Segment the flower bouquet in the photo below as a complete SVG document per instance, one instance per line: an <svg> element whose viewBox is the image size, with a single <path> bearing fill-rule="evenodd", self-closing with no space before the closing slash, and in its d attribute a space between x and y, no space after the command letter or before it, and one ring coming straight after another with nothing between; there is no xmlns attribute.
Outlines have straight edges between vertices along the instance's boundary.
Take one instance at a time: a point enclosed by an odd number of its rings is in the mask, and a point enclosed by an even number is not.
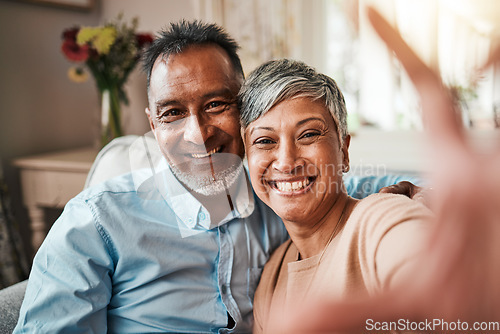
<svg viewBox="0 0 500 334"><path fill-rule="evenodd" d="M143 47L153 41L153 37L149 34L136 33L138 19L134 18L130 24L122 22L122 14L115 21L96 27L74 27L67 29L63 32L62 52L68 60L78 64L68 70L68 77L75 82L84 82L88 77L85 66L94 77L101 99L101 146L105 145L114 138L123 135L121 124L121 103L128 104L128 99L123 87L129 75L135 67L140 59Z"/></svg>

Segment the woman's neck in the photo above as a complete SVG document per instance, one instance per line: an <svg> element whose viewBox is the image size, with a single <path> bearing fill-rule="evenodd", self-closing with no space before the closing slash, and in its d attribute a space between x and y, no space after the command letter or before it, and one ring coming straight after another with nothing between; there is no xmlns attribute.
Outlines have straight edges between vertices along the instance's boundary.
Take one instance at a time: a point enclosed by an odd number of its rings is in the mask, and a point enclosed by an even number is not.
<svg viewBox="0 0 500 334"><path fill-rule="evenodd" d="M342 229L353 208L357 201L347 195L343 195L338 197L327 214L317 221L306 221L298 222L284 221L290 237L300 253L300 259L305 259L322 253L329 243Z"/></svg>

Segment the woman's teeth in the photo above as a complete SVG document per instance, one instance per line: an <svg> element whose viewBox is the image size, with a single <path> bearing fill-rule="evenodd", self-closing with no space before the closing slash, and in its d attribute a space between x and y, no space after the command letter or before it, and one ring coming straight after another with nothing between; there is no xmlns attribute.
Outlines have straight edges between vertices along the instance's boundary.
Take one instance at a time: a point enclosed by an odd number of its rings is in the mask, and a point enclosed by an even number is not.
<svg viewBox="0 0 500 334"><path fill-rule="evenodd" d="M275 182L276 187L279 191L284 192L289 192L301 190L308 186L310 184L310 180L308 178L303 181L287 182Z"/></svg>
<svg viewBox="0 0 500 334"><path fill-rule="evenodd" d="M208 157L213 154L218 152L221 148L222 147L217 147L206 153L193 153L190 155L194 158L204 158Z"/></svg>

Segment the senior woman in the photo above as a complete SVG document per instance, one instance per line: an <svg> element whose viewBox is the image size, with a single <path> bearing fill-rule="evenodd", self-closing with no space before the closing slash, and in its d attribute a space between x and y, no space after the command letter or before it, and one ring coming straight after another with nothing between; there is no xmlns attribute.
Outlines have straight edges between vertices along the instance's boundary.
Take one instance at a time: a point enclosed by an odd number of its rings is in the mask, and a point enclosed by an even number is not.
<svg viewBox="0 0 500 334"><path fill-rule="evenodd" d="M373 294L388 289L402 281L421 249L427 233L430 211L421 204L402 195L374 194L362 200L355 200L347 195L341 176L349 169L349 136L346 124L346 109L343 96L334 80L301 62L283 59L265 63L250 74L240 93L239 99L243 134L252 185L257 195L281 217L291 238L273 253L264 270L254 301L254 333L270 333L272 324L287 313L288 306L303 302L306 298L325 297L351 299Z"/></svg>

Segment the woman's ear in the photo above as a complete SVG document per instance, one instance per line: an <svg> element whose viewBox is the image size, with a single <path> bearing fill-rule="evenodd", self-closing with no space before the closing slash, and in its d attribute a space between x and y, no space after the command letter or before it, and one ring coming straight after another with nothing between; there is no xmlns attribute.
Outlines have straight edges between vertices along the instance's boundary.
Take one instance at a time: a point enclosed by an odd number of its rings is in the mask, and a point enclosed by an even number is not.
<svg viewBox="0 0 500 334"><path fill-rule="evenodd" d="M244 130L243 126L240 127L240 132L243 143L244 147L245 145L245 128Z"/></svg>

